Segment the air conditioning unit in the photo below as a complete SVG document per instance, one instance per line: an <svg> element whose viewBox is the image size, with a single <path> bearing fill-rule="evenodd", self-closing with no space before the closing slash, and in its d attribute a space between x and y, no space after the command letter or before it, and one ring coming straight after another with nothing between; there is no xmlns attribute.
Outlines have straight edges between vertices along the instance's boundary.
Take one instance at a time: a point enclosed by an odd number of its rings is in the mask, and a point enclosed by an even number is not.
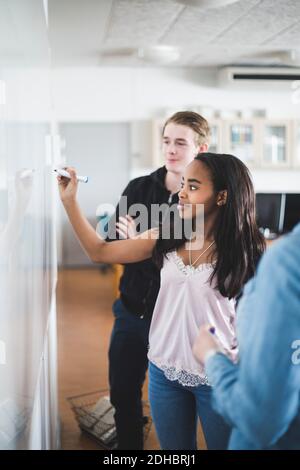
<svg viewBox="0 0 300 470"><path fill-rule="evenodd" d="M282 85L286 88L291 88L291 82L300 81L300 68L270 67L225 67L219 70L218 79L219 85L225 87L230 87L234 85L245 85L248 87L254 84L256 87L260 86L264 86Z"/></svg>

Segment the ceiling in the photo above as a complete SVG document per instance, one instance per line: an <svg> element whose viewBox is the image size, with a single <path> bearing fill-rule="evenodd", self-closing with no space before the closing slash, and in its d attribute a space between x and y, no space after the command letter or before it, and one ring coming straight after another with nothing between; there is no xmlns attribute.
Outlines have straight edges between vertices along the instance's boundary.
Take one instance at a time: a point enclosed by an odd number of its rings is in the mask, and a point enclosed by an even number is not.
<svg viewBox="0 0 300 470"><path fill-rule="evenodd" d="M194 6L187 6L175 0L0 0L0 64L9 61L18 63L20 59L25 58L34 62L42 60L47 54L50 47L53 66L147 66L147 64L170 67L215 67L233 64L240 65L285 65L300 66L300 0L240 0L226 6L207 10L200 9ZM153 60L152 46L174 46L180 54L176 61L164 61L155 55L156 61ZM48 4L48 36L44 8ZM290 51L296 55L296 60L291 60Z"/></svg>
<svg viewBox="0 0 300 470"><path fill-rule="evenodd" d="M137 56L137 49L160 45L175 46L179 48L180 56L178 60L164 64L168 66L207 67L233 64L278 65L300 65L300 0L240 0L230 5L204 11L196 7L186 6L173 0L48 0L50 41L52 53L53 64L57 66L70 65L94 66L101 65L124 66L137 66L146 62ZM298 56L295 62L289 63L287 55L293 49Z"/></svg>

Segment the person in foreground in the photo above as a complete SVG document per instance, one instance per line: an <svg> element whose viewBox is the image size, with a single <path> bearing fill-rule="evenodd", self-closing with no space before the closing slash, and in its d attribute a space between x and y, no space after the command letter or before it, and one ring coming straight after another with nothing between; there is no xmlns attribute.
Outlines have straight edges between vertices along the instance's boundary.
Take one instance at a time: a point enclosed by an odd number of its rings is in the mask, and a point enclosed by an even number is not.
<svg viewBox="0 0 300 470"><path fill-rule="evenodd" d="M255 194L248 169L239 159L231 155L207 153L201 153L186 167L179 197L178 211L180 216L170 232L165 230L168 226L165 221L152 237L147 232L134 238L107 243L97 235L82 213L76 200L77 184L75 171L70 168L71 180L58 178L61 198L71 223L82 245L92 260L96 262L116 262L127 263L139 261L153 257L161 271L161 284L153 314L149 337L149 396L151 411L160 445L164 449L196 450L197 415L199 416L208 449L224 449L228 446L229 428L218 414L211 407L211 387L204 370L193 356L192 349L201 325L212 322L224 350L232 357L236 357L235 306L236 300L245 284L253 275L264 248L264 240L257 227L255 216ZM182 224L191 231L179 234L177 230Z"/></svg>
<svg viewBox="0 0 300 470"><path fill-rule="evenodd" d="M214 331L209 324L202 326L193 348L194 356L205 366L208 377L213 386L213 407L225 419L232 429L228 450L244 449L255 450L300 449L300 223L291 233L275 243L266 253L260 262L256 276L246 284L237 313L237 330L240 353L239 363L235 364L224 354L214 335Z"/></svg>
<svg viewBox="0 0 300 470"><path fill-rule="evenodd" d="M119 287L120 296L113 304L114 321L109 348L109 370L110 400L114 408L118 450L143 449L144 434L143 430L144 424L142 398L142 392L148 366L148 338L152 316L160 285L160 274L159 270L151 258L139 262L125 264ZM149 212L150 219L151 206L157 204L177 207L182 176L185 168L195 157L198 153L206 151L208 147L210 129L207 121L197 113L189 111L180 111L168 118L163 127L162 134L162 154L166 164L148 175L142 176L130 181L122 196L127 198L127 206L132 208L136 204L143 204ZM111 218L108 225L108 237L105 241L115 241L117 237L113 235L116 226L118 235L122 238L133 238L136 234L136 221L127 214L122 214L119 203L116 209L115 217ZM147 219L147 228L155 227L155 222Z"/></svg>

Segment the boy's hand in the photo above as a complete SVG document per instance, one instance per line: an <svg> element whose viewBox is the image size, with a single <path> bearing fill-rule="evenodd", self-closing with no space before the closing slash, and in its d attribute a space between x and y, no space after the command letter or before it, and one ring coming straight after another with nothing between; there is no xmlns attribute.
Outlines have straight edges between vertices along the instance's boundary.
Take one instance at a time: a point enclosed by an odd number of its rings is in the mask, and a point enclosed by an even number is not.
<svg viewBox="0 0 300 470"><path fill-rule="evenodd" d="M130 216L126 214L126 217L120 217L118 222L116 224L116 229L119 235L120 235L125 239L133 239L136 235L136 227L134 219Z"/></svg>

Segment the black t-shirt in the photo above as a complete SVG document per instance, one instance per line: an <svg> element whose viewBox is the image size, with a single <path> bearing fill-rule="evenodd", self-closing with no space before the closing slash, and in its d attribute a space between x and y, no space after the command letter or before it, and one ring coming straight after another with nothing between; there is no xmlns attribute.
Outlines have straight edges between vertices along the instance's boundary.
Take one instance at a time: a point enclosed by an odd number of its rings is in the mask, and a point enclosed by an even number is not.
<svg viewBox="0 0 300 470"><path fill-rule="evenodd" d="M158 269L151 258L142 262L132 263L124 265L124 272L121 278L119 287L122 301L127 309L131 312L142 317L151 318L160 286L160 273ZM148 229L158 226L158 222L153 215L151 221L151 206L165 204L177 204L178 200L178 194L173 195L165 188L165 179L167 171L164 166L149 175L140 177L133 180L128 184L121 196L127 196L127 208L129 209L134 204L144 204L148 210ZM110 221L107 241L112 241L116 238L111 235L114 231L115 224L119 217L125 215L118 204L115 214ZM129 211L130 216L136 215ZM144 226L140 231L144 231Z"/></svg>

